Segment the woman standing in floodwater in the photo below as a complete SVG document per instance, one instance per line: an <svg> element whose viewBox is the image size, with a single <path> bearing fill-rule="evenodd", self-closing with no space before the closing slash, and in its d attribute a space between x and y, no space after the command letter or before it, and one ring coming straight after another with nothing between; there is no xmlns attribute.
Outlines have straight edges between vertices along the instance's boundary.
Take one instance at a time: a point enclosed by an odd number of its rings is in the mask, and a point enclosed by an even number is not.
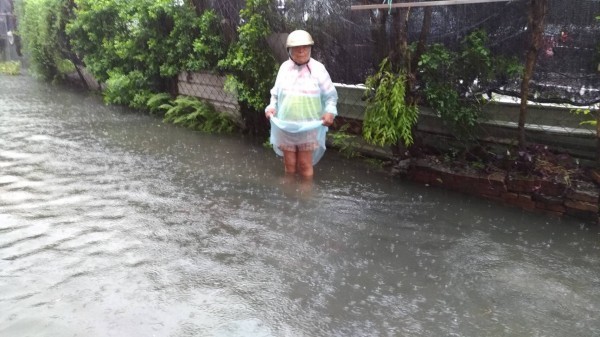
<svg viewBox="0 0 600 337"><path fill-rule="evenodd" d="M274 87L272 88L270 104L265 108L265 114L271 123L271 135L270 140L276 153L284 158L285 174L298 174L303 178L313 178L313 167L321 158L325 150L325 137L328 127L332 125L337 112L337 92L324 65L311 57L311 50L314 42L310 34L303 30L296 30L289 34L286 45L288 51L289 59L280 66Z"/></svg>

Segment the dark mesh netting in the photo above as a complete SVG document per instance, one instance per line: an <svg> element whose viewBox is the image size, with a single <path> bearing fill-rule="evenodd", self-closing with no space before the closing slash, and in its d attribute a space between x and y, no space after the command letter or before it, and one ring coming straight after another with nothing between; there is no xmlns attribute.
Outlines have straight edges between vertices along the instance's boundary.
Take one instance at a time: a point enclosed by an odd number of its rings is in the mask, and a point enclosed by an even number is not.
<svg viewBox="0 0 600 337"><path fill-rule="evenodd" d="M335 82L350 84L364 83L366 77L375 71L380 61L387 55L395 40L394 13L397 9L381 9L351 10L352 5L381 4L381 1L355 0L289 0L272 2L278 16L272 20L274 30L284 33L297 28L305 29L311 33L316 41L312 56L325 64ZM568 102L580 105L587 105L600 102L600 72L599 68L600 22L595 17L600 15L600 0L550 0L543 41L531 86L531 100L542 102ZM449 48L456 48L464 37L475 29L483 28L490 35L490 50L499 55L514 56L524 61L530 38L527 31L528 0L424 7L414 7L410 9L408 30L409 42L417 42L421 30L425 10L430 9L432 14L431 29L426 43L442 43ZM244 7L244 1L238 0L213 1L214 8L231 22L239 22L238 9ZM520 82L498 84L494 91L520 97Z"/></svg>
<svg viewBox="0 0 600 337"><path fill-rule="evenodd" d="M550 9L547 17L544 38L544 45L539 55L535 79L535 87L539 93L539 98L549 100L564 99L577 104L587 104L600 102L600 21L594 19L600 15L600 1L594 0L584 0L568 1L552 0L550 4Z"/></svg>

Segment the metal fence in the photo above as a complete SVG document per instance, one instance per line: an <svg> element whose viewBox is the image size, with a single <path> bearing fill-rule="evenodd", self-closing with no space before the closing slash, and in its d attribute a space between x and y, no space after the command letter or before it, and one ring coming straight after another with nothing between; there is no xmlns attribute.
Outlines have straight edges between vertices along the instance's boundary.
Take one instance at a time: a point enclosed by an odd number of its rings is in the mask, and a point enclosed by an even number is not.
<svg viewBox="0 0 600 337"><path fill-rule="evenodd" d="M519 104L513 97L496 97L484 106L481 118L475 129L476 140L471 139L468 143L463 143L453 135L452 128L433 111L425 106L420 106L420 117L416 130L422 144L442 149L459 148L466 148L475 144L484 146L515 147L517 138L517 123L519 111ZM543 144L554 150L571 154L577 157L591 160L595 159L597 149L596 126L581 123L593 117L574 114L575 106L538 103L533 103L528 106L528 121L526 125L526 134L529 142ZM335 141L334 145L342 148L352 155L367 154L372 156L391 157L393 152L387 148L381 148L367 144L360 139L361 126L365 111L366 103L363 98L365 90L364 86L335 83L339 95L338 106L339 117L336 121L332 134L342 131L349 136L329 139ZM224 77L210 73L182 73L178 80L178 89L180 94L198 97L211 103L218 109L240 119L239 108L235 95L223 89Z"/></svg>
<svg viewBox="0 0 600 337"><path fill-rule="evenodd" d="M388 156L390 151L365 144L359 137L366 104L363 96L365 79L376 71L379 63L388 53L397 35L394 24L396 7L403 4L412 6L408 18L408 36L410 42L417 41L427 12L430 11L432 22L427 44L440 43L455 50L462 39L475 29L484 28L490 36L490 49L495 53L523 59L527 46L527 16L529 0L465 0L395 2L392 6L382 6L379 0L296 0L292 1L274 1L273 35L267 41L271 52L280 63L288 57L284 42L289 31L300 28L308 30L314 37L313 57L325 64L337 88L339 95L339 116L332 131L345 131L348 137L339 136L334 139L339 146L350 151L368 152ZM600 101L600 63L599 50L600 22L594 18L600 14L600 0L579 0L575 2L560 0L550 0L550 5L546 23L545 37L532 85L534 89L532 99L539 102L529 106L526 126L528 141L545 144L559 151L563 151L585 158L594 159L598 150L596 127L580 123L596 117L578 115L573 112L577 106L543 104L548 101L567 101L579 105L588 105L594 113ZM475 133L481 145L512 146L517 141L516 124L518 117L518 82L498 88L492 96L499 98L485 106ZM180 94L199 97L213 104L218 108L239 118L239 108L235 94L223 90L223 76L209 73L189 74L179 75L177 89ZM433 111L423 106L416 132L421 141L438 146L468 147L455 137L452 128ZM221 23L224 33L234 35L241 22L239 12L245 5L245 0L199 0L194 2L199 9L213 8L222 18ZM14 50L8 32L14 30L14 15L0 13L0 48L5 59L10 59Z"/></svg>
<svg viewBox="0 0 600 337"><path fill-rule="evenodd" d="M595 118L593 112L598 109L600 97L600 73L597 61L600 28L593 15L600 14L600 2L583 0L573 3L551 0L544 41L533 81L533 103L528 106L526 133L528 142L543 144L558 151L566 152L582 158L594 159L598 149L596 127L581 123ZM313 51L313 57L325 64L338 89L340 118L336 120L335 130L345 130L349 137L336 137L337 145L348 150L390 156L390 149L380 149L366 144L358 137L366 105L363 95L365 89L359 84L376 71L377 63L386 55L395 36L392 25L393 8L364 9L368 1L304 1L278 2L278 23L283 19L283 26L272 27L275 32L269 39L268 43L274 56L281 62L287 58L285 43L287 32L297 28L309 30L316 41ZM441 43L454 49L465 35L476 28L485 28L489 33L492 51L500 54L517 56L522 60L527 47L526 34L528 1L472 1L468 4L459 4L461 0L439 1L431 7L433 23L428 43ZM492 94L493 100L485 106L475 132L478 145L511 147L517 143L518 95L518 82L510 86L501 87ZM225 111L236 113L235 97L221 89L223 80L217 76L195 75L186 74L178 79L180 93L201 97L222 107ZM430 109L422 106L416 134L422 142L439 147L466 147L474 144L463 144L454 136L452 128ZM214 7L230 22L238 22L239 17L233 8L241 8L241 1L216 1ZM414 6L410 18L409 35L413 42L421 29L425 6ZM575 114L586 103L591 110L591 115ZM549 101L571 102L578 105L543 103ZM373 2L372 7L382 7L380 2Z"/></svg>
<svg viewBox="0 0 600 337"><path fill-rule="evenodd" d="M427 13L431 15L431 22L427 40L427 44L440 43L451 49L456 49L462 39L475 29L484 29L490 37L490 50L499 55L514 56L523 61L528 45L527 21L530 0L490 0L394 1L391 8L379 0L310 0L272 1L277 13L271 19L273 32L286 33L297 28L302 28L310 32L315 40L314 57L325 64L335 82L349 84L364 83L365 78L377 69L378 65L394 45L398 33L395 25L398 20L395 14L400 10L399 6L411 6L407 17L409 42L418 41ZM600 13L600 2L596 0L579 0L575 1L549 0L548 12L546 16L543 43L532 85L534 89L531 99L538 101L569 101L577 105L587 105L600 102L600 57L599 50L600 22L596 18ZM239 10L244 7L245 0L221 0L217 1L206 1L206 5L215 9L234 29L240 25ZM518 96L520 88L517 83L497 89L506 94Z"/></svg>
<svg viewBox="0 0 600 337"><path fill-rule="evenodd" d="M408 35L410 43L418 40L427 9L431 13L432 22L427 44L440 43L454 50L467 34L477 28L484 28L490 36L490 49L495 53L522 58L527 48L527 14L529 0L463 0L395 2L391 7L382 6L379 0L310 0L274 1L273 33L267 41L270 50L280 63L287 58L285 43L288 32L300 28L309 31L315 40L312 57L325 64L339 92L339 115L333 128L336 145L350 152L366 152L378 155L390 156L390 150L370 146L360 139L361 126L366 106L363 83L367 77L375 72L380 61L388 54L397 34L394 25L396 6L412 5L408 19ZM581 0L573 2L550 0L543 48L533 81L533 99L539 102L550 101L567 101L582 105L589 104L592 111L597 110L600 99L600 76L598 51L600 24L594 17L600 14L600 2L596 0ZM527 141L545 144L559 151L563 151L585 158L595 158L598 151L595 126L580 123L593 117L573 114L577 106L534 104L529 106L526 127ZM518 84L497 88L495 95L505 94L502 99L486 105L475 131L479 145L513 146L517 140L518 102L511 101L518 93ZM240 115L236 95L223 89L224 80L222 76L209 73L190 74L185 72L178 77L177 89L180 94L199 97L239 119ZM455 137L453 129L432 110L422 105L416 131L420 141L439 147L466 147L474 144L463 143ZM221 28L229 39L243 23L239 14L246 0L193 0L199 11L209 8L213 9L222 17ZM0 57L7 59L16 58L14 41L9 40L9 32L14 30L14 15L0 13Z"/></svg>

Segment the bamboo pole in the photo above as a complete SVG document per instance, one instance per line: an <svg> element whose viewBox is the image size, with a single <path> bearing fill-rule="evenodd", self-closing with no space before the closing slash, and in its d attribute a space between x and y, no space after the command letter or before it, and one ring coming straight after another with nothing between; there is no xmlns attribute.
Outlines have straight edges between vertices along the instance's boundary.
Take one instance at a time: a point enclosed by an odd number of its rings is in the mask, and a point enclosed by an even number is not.
<svg viewBox="0 0 600 337"><path fill-rule="evenodd" d="M520 1L518 0L446 0L442 1L428 1L408 3L383 4L363 5L355 5L351 6L351 10L361 10L380 9L397 8L420 7L443 6L454 5L469 4L488 3L501 2L505 2Z"/></svg>

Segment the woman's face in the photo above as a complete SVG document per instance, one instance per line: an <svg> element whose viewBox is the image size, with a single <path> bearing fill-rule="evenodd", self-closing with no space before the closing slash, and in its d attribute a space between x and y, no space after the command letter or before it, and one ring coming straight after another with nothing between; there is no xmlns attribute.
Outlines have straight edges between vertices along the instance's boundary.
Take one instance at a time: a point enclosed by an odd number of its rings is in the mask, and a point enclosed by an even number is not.
<svg viewBox="0 0 600 337"><path fill-rule="evenodd" d="M311 47L312 46L309 45L305 46L301 46L291 47L290 53L292 60L299 64L303 64L308 62L310 58L311 51Z"/></svg>

